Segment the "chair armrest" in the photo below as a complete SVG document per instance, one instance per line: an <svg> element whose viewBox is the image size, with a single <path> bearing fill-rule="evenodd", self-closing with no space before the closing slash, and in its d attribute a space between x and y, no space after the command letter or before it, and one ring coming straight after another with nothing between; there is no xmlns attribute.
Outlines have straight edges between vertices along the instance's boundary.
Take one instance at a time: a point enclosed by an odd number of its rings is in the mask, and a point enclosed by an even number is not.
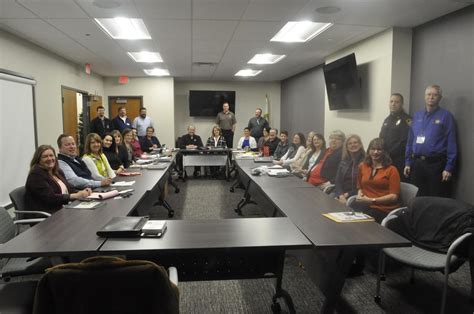
<svg viewBox="0 0 474 314"><path fill-rule="evenodd" d="M472 236L472 233L466 233L456 239L450 246L448 249L447 254L447 260L449 261L454 253L456 249L463 241Z"/></svg>
<svg viewBox="0 0 474 314"><path fill-rule="evenodd" d="M15 214L22 214L27 215L31 214L42 215L45 217L50 217L51 215L50 213L42 211L19 211L15 210L14 213Z"/></svg>
<svg viewBox="0 0 474 314"><path fill-rule="evenodd" d="M393 210L382 220L381 225L385 227L386 227L387 223L392 220L397 218L397 216L395 214L402 210L404 210L408 208L406 207L400 207Z"/></svg>
<svg viewBox="0 0 474 314"><path fill-rule="evenodd" d="M26 219L16 220L15 219L14 224L32 224L41 222L45 220L47 218L35 218L33 219Z"/></svg>
<svg viewBox="0 0 474 314"><path fill-rule="evenodd" d="M178 285L178 275L176 267L170 267L168 268L169 278L172 283L174 283L177 287Z"/></svg>
<svg viewBox="0 0 474 314"><path fill-rule="evenodd" d="M347 199L346 204L346 205L350 207L355 200L356 200L357 196L358 195L355 195L351 196Z"/></svg>

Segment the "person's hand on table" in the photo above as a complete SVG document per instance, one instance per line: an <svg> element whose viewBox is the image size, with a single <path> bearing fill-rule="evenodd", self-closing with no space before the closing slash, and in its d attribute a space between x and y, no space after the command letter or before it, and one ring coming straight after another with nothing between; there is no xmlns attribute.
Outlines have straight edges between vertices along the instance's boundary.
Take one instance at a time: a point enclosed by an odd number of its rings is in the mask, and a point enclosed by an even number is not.
<svg viewBox="0 0 474 314"><path fill-rule="evenodd" d="M108 186L112 183L112 179L110 178L106 178L102 180L101 181L101 186Z"/></svg>

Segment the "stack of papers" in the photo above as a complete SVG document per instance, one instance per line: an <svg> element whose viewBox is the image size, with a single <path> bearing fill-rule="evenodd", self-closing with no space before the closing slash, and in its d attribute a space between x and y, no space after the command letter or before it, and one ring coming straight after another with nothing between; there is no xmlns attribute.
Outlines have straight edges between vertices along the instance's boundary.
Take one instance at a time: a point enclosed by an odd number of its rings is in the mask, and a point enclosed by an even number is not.
<svg viewBox="0 0 474 314"><path fill-rule="evenodd" d="M269 176L273 176L284 175L290 174L290 172L286 169L276 169L272 167L271 169L269 166L268 174Z"/></svg>
<svg viewBox="0 0 474 314"><path fill-rule="evenodd" d="M142 228L142 233L145 235L153 235L160 236L165 232L167 227L167 223L166 220L148 220Z"/></svg>
<svg viewBox="0 0 474 314"><path fill-rule="evenodd" d="M100 193L96 192L91 193L91 195L86 198L90 199L107 199L112 198L120 194L119 193L117 190L110 190L112 191L104 192Z"/></svg>
<svg viewBox="0 0 474 314"><path fill-rule="evenodd" d="M347 222L361 222L374 221L374 218L361 212L332 212L334 213L321 214L324 216L334 221L342 223Z"/></svg>
<svg viewBox="0 0 474 314"><path fill-rule="evenodd" d="M116 182L111 184L111 186L116 187L122 187L131 186L136 183L134 182L136 181L118 181Z"/></svg>

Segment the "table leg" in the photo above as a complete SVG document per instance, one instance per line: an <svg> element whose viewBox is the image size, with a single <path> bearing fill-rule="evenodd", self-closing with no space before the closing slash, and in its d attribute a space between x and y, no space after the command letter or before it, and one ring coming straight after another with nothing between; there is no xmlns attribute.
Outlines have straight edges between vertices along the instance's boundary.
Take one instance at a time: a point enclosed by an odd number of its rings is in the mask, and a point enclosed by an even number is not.
<svg viewBox="0 0 474 314"><path fill-rule="evenodd" d="M174 211L171 206L164 198L165 197L164 188L162 190L161 186L158 186L157 189L158 198L156 202L152 205L157 206L163 206L168 212L168 217L170 217L170 218L174 216Z"/></svg>
<svg viewBox="0 0 474 314"><path fill-rule="evenodd" d="M252 181L250 180L249 180L246 187L245 192L243 197L239 202L236 209L234 211L240 216L242 216L242 209L245 205L250 204L257 204L255 201L251 200L251 196L249 192L250 185Z"/></svg>
<svg viewBox="0 0 474 314"><path fill-rule="evenodd" d="M293 301L290 295L287 291L282 288L283 273L284 267L285 251L282 251L278 258L278 269L276 274L276 281L275 294L272 298L272 304L271 308L274 313L280 312L281 308L278 302L277 303L278 298L282 298L287 306L288 310L290 314L296 313Z"/></svg>

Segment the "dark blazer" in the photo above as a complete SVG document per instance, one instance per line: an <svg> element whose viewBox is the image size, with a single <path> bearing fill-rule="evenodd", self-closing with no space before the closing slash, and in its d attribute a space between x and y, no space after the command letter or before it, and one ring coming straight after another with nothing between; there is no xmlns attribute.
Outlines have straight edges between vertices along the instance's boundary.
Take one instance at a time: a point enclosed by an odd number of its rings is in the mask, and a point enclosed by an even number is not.
<svg viewBox="0 0 474 314"><path fill-rule="evenodd" d="M112 120L113 126L114 129L119 131L121 134L126 128L130 129L132 128L132 124L131 120L127 117L125 122L118 116Z"/></svg>
<svg viewBox="0 0 474 314"><path fill-rule="evenodd" d="M187 145L195 145L198 147L202 147L204 146L202 141L199 135L195 135L191 138L192 137L188 134L186 134L180 137L179 145L179 148L184 149L185 149Z"/></svg>
<svg viewBox="0 0 474 314"><path fill-rule="evenodd" d="M97 117L90 122L90 132L99 134L102 138L104 138L105 134L110 133L113 129L113 125L110 119L104 117L104 124L103 126L102 122L99 117Z"/></svg>
<svg viewBox="0 0 474 314"><path fill-rule="evenodd" d="M338 148L340 149L335 150L326 160L323 165L321 171L321 176L332 183L334 184L337 171L338 168L342 158L342 148Z"/></svg>
<svg viewBox="0 0 474 314"><path fill-rule="evenodd" d="M28 209L39 211L54 212L62 208L62 205L67 204L70 199L70 194L61 194L61 189L54 179L50 176L46 170L37 165L31 169L31 170L27 178L26 185L25 201ZM58 178L65 184L68 189L69 193L71 193L75 191L68 183L64 176L63 172L59 168L59 173Z"/></svg>
<svg viewBox="0 0 474 314"><path fill-rule="evenodd" d="M158 148L162 147L161 146L161 144L156 136L152 136L151 140L147 139L149 138L145 136L141 138L140 139L140 145L143 152L149 152L152 150L150 149L153 145L157 145Z"/></svg>

